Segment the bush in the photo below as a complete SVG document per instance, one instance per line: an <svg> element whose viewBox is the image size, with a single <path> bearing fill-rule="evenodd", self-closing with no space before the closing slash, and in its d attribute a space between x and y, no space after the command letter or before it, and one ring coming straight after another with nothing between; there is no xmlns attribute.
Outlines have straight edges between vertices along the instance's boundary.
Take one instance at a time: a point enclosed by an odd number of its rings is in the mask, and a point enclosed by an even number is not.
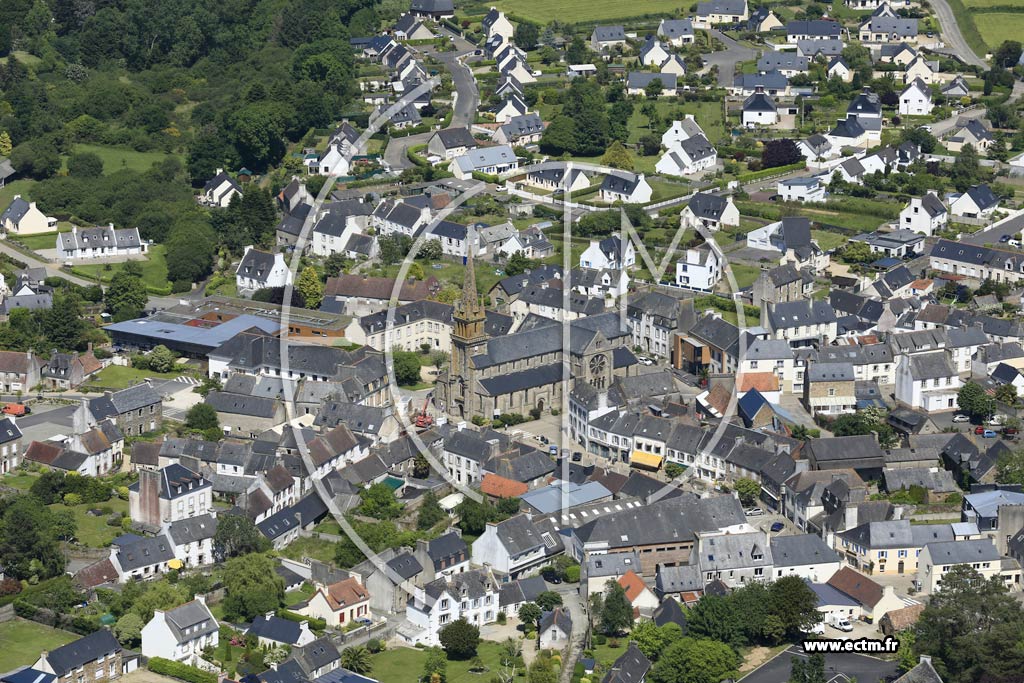
<svg viewBox="0 0 1024 683"><path fill-rule="evenodd" d="M75 493L66 493L63 497L63 503L67 506L74 506L78 505L82 503L82 495Z"/></svg>
<svg viewBox="0 0 1024 683"><path fill-rule="evenodd" d="M151 672L172 677L190 683L217 683L217 675L203 670L174 661L158 657L149 658L148 668Z"/></svg>
<svg viewBox="0 0 1024 683"><path fill-rule="evenodd" d="M305 616L283 609L278 609L276 615L280 618L295 622L307 621L310 629L316 631L322 631L327 629L326 620Z"/></svg>
<svg viewBox="0 0 1024 683"><path fill-rule="evenodd" d="M385 642L378 639L372 638L367 641L366 647L369 652L373 654L379 653L385 649Z"/></svg>
<svg viewBox="0 0 1024 683"><path fill-rule="evenodd" d="M604 646L607 642L607 637L602 634L595 634L592 639L595 646Z"/></svg>
<svg viewBox="0 0 1024 683"><path fill-rule="evenodd" d="M2 581L0 581L0 597L19 594L22 590L22 586L20 582L12 578L6 578Z"/></svg>
<svg viewBox="0 0 1024 683"><path fill-rule="evenodd" d="M502 611L503 612L498 612L497 617L497 623L504 626L507 622L507 617L506 613Z"/></svg>
<svg viewBox="0 0 1024 683"><path fill-rule="evenodd" d="M580 581L580 566L576 565L573 565L566 568L565 573L565 580L570 583L575 583Z"/></svg>

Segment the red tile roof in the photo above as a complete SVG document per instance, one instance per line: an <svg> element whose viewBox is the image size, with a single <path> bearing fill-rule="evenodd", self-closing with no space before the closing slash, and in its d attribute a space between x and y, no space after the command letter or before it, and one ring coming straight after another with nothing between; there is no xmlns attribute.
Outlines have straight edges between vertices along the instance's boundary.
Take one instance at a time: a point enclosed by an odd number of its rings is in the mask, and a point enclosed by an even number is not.
<svg viewBox="0 0 1024 683"><path fill-rule="evenodd" d="M481 482L481 491L483 494L497 498L508 498L521 496L529 490L527 484L510 479L495 474L487 473L483 478Z"/></svg>

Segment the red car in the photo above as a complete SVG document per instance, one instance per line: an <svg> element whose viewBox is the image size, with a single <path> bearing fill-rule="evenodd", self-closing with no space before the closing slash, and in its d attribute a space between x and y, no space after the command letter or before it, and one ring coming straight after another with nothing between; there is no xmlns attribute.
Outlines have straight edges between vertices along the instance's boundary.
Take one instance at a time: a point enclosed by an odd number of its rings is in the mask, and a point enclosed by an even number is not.
<svg viewBox="0 0 1024 683"><path fill-rule="evenodd" d="M977 426L974 431L974 434L978 435L982 435L983 434L985 430L985 426Z"/></svg>

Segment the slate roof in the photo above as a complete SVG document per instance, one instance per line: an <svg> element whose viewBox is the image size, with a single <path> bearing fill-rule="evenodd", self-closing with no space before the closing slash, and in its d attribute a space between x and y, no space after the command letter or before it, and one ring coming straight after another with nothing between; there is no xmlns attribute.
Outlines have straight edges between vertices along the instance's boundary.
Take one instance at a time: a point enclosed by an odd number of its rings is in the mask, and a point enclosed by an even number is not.
<svg viewBox="0 0 1024 683"><path fill-rule="evenodd" d="M787 23L786 28L787 35L805 35L823 38L835 38L840 36L841 32L841 27L837 22L829 20L798 20Z"/></svg>
<svg viewBox="0 0 1024 683"><path fill-rule="evenodd" d="M946 351L938 351L930 353L920 353L909 356L909 369L913 380L923 380L952 377L957 374Z"/></svg>
<svg viewBox="0 0 1024 683"><path fill-rule="evenodd" d="M85 228L59 234L60 250L65 251L74 251L101 247L121 249L140 248L142 243L138 228L115 229L111 226L99 226L91 228Z"/></svg>
<svg viewBox="0 0 1024 683"><path fill-rule="evenodd" d="M803 71L807 70L809 61L807 57L801 56L791 52L781 52L774 51L770 52L766 52L757 60L757 67L759 71L776 71L791 70Z"/></svg>
<svg viewBox="0 0 1024 683"><path fill-rule="evenodd" d="M102 657L115 654L123 649L108 629L102 629L77 640L48 652L47 660L58 678L62 678L77 669Z"/></svg>
<svg viewBox="0 0 1024 683"><path fill-rule="evenodd" d="M990 537L981 539L934 542L926 544L933 565L971 564L977 562L997 562L1001 557Z"/></svg>
<svg viewBox="0 0 1024 683"><path fill-rule="evenodd" d="M96 419L112 418L162 402L161 396L154 390L150 384L144 382L102 397L91 399L89 403L89 410Z"/></svg>
<svg viewBox="0 0 1024 683"><path fill-rule="evenodd" d="M264 615L254 619L247 633L253 635L289 645L296 645L302 633L299 623L288 619L284 619L275 615L268 617Z"/></svg>
<svg viewBox="0 0 1024 683"><path fill-rule="evenodd" d="M837 552L828 546L821 537L814 534L797 535L772 537L770 543L771 555L775 567L793 567L840 562L840 558Z"/></svg>
<svg viewBox="0 0 1024 683"><path fill-rule="evenodd" d="M838 121L835 127L831 130L829 134L836 137L851 139L856 139L865 133L865 129L854 115Z"/></svg>
<svg viewBox="0 0 1024 683"><path fill-rule="evenodd" d="M626 37L624 29L621 25L614 25L612 26L595 26L591 37L599 42L624 41Z"/></svg>
<svg viewBox="0 0 1024 683"><path fill-rule="evenodd" d="M743 102L743 112L776 112L777 108L771 97L763 93L758 92L751 95Z"/></svg>
<svg viewBox="0 0 1024 683"><path fill-rule="evenodd" d="M145 567L168 562L175 558L173 546L164 535L153 537L142 537L129 534L117 538L118 551L117 560L123 572L128 572Z"/></svg>
<svg viewBox="0 0 1024 683"><path fill-rule="evenodd" d="M676 74L670 73L654 73L648 72L630 71L627 76L627 88L631 90L638 89L643 90L651 83L656 80L660 82L663 90L675 90L677 86L677 78Z"/></svg>
<svg viewBox="0 0 1024 683"><path fill-rule="evenodd" d="M696 14L699 16L705 16L711 14L741 15L745 13L747 9L747 4L746 0L712 0L705 2L701 2L697 4L697 9Z"/></svg>
<svg viewBox="0 0 1024 683"><path fill-rule="evenodd" d="M774 330L803 326L827 324L836 322L837 318L834 310L828 302L818 301L800 300L776 304L769 309L768 316Z"/></svg>
<svg viewBox="0 0 1024 683"><path fill-rule="evenodd" d="M625 653L615 660L612 667L602 680L602 683L643 683L647 674L651 668L651 661L640 651L635 642L630 641Z"/></svg>
<svg viewBox="0 0 1024 683"><path fill-rule="evenodd" d="M6 209L0 215L0 225L9 221L17 226L30 209L30 203L17 195L10 203Z"/></svg>
<svg viewBox="0 0 1024 683"><path fill-rule="evenodd" d="M216 632L219 627L218 623L204 603L198 600L197 599L165 612L164 618L168 626L178 643L182 643L210 633Z"/></svg>
<svg viewBox="0 0 1024 683"><path fill-rule="evenodd" d="M491 147L479 148L468 152L455 160L461 170L465 172L475 171L493 166L500 166L516 162L516 154L509 145L499 145Z"/></svg>
<svg viewBox="0 0 1024 683"><path fill-rule="evenodd" d="M468 129L464 127L456 127L439 130L435 134L445 149L455 149L461 147L473 148L478 146L478 143Z"/></svg>
<svg viewBox="0 0 1024 683"><path fill-rule="evenodd" d="M671 40L678 37L689 36L693 36L694 32L692 24L692 19L688 18L682 19L666 19L661 22L659 26L659 34Z"/></svg>

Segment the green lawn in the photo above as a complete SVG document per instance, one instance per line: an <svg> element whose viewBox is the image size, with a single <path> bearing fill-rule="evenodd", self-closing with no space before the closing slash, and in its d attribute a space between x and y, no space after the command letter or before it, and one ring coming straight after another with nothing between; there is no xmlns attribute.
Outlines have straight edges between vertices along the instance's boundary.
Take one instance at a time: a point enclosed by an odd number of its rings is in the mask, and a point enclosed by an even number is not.
<svg viewBox="0 0 1024 683"><path fill-rule="evenodd" d="M610 0L500 0L493 5L518 18L527 19L542 24L555 20L566 22L581 20L593 22L634 17L641 15L660 13L673 16L680 8L680 3L674 0L645 0L641 7Z"/></svg>
<svg viewBox="0 0 1024 683"><path fill-rule="evenodd" d="M315 592L315 589L310 585L308 589L305 589L306 584L303 584L303 586L296 590L287 592L285 595L285 600L284 604L288 606L308 600Z"/></svg>
<svg viewBox="0 0 1024 683"><path fill-rule="evenodd" d="M833 232L817 230L812 230L812 238L817 241L822 250L827 251L837 248L842 245L848 240L847 236Z"/></svg>
<svg viewBox="0 0 1024 683"><path fill-rule="evenodd" d="M4 210L10 203L15 195L20 195L24 198L30 198L31 192L31 188L35 185L36 181L28 179L21 179L7 182L0 190L0 211Z"/></svg>
<svg viewBox="0 0 1024 683"><path fill-rule="evenodd" d="M16 236L15 239L29 249L36 251L46 249L55 249L57 235L61 232L66 232L70 230L70 225L65 229L59 229L55 232L40 233L33 235Z"/></svg>
<svg viewBox="0 0 1024 683"><path fill-rule="evenodd" d="M167 379L179 376L181 372L162 373L111 364L99 372L87 383L91 386L102 387L109 389L122 389L139 383L148 378Z"/></svg>
<svg viewBox="0 0 1024 683"><path fill-rule="evenodd" d="M84 144L79 144L74 147L74 152L79 153L89 152L98 155L103 162L105 174L110 174L123 169L129 169L137 171L146 171L154 164L172 156L184 161L180 155L168 154L161 152L140 152L126 148L100 145ZM63 165L66 169L66 157Z"/></svg>
<svg viewBox="0 0 1024 683"><path fill-rule="evenodd" d="M170 286L167 279L166 248L162 243L150 247L146 260L134 262L142 266L142 276L146 286L160 290L165 290ZM72 272L93 279L99 279L105 283L109 282L118 271L123 267L123 262L113 264L101 264L77 265L73 267Z"/></svg>
<svg viewBox="0 0 1024 683"><path fill-rule="evenodd" d="M304 557L307 557L319 560L323 562L333 562L335 554L335 544L333 543L310 537L300 537L286 546L281 552L282 555L291 559L300 560Z"/></svg>
<svg viewBox="0 0 1024 683"><path fill-rule="evenodd" d="M0 484L18 489L27 491L32 485L38 477L38 473L18 470L0 478Z"/></svg>
<svg viewBox="0 0 1024 683"><path fill-rule="evenodd" d="M703 128L710 142L717 143L724 137L726 132L724 123L722 103L718 102L687 102L683 103L664 101L657 101L656 108L659 116L662 120L662 125L652 130L648 128L648 118L641 113L642 105L636 107L628 123L629 133L629 142L634 143L639 141L643 137L653 133L660 137L671 121L685 114L693 114L697 123Z"/></svg>
<svg viewBox="0 0 1024 683"><path fill-rule="evenodd" d="M34 664L42 650L49 651L78 639L76 634L56 629L31 621L17 619L0 625L0 670L8 671L17 667Z"/></svg>
<svg viewBox="0 0 1024 683"><path fill-rule="evenodd" d="M92 547L101 548L107 547L121 530L121 526L115 527L105 524L110 514L92 515L86 513L92 509L110 508L113 513L128 512L128 502L115 497L110 500L99 504L85 504L69 507L61 503L56 503L49 506L52 511L69 510L74 512L78 527L76 537L80 544Z"/></svg>
<svg viewBox="0 0 1024 683"><path fill-rule="evenodd" d="M652 202L657 202L681 196L688 194L691 190L689 186L655 179L650 179L649 183L652 189Z"/></svg>
<svg viewBox="0 0 1024 683"><path fill-rule="evenodd" d="M382 682L409 682L419 680L427 657L426 653L422 650L403 647L395 647L372 656L372 669L369 676ZM478 655L489 670L482 674L470 673L470 661L448 661L446 683L477 683L490 680L500 669L500 644L492 641L482 641L478 649ZM536 646L535 641L522 641L523 649Z"/></svg>
<svg viewBox="0 0 1024 683"><path fill-rule="evenodd" d="M752 285L757 278L760 272L760 268L744 264L732 263L730 265L738 287L741 289Z"/></svg>

